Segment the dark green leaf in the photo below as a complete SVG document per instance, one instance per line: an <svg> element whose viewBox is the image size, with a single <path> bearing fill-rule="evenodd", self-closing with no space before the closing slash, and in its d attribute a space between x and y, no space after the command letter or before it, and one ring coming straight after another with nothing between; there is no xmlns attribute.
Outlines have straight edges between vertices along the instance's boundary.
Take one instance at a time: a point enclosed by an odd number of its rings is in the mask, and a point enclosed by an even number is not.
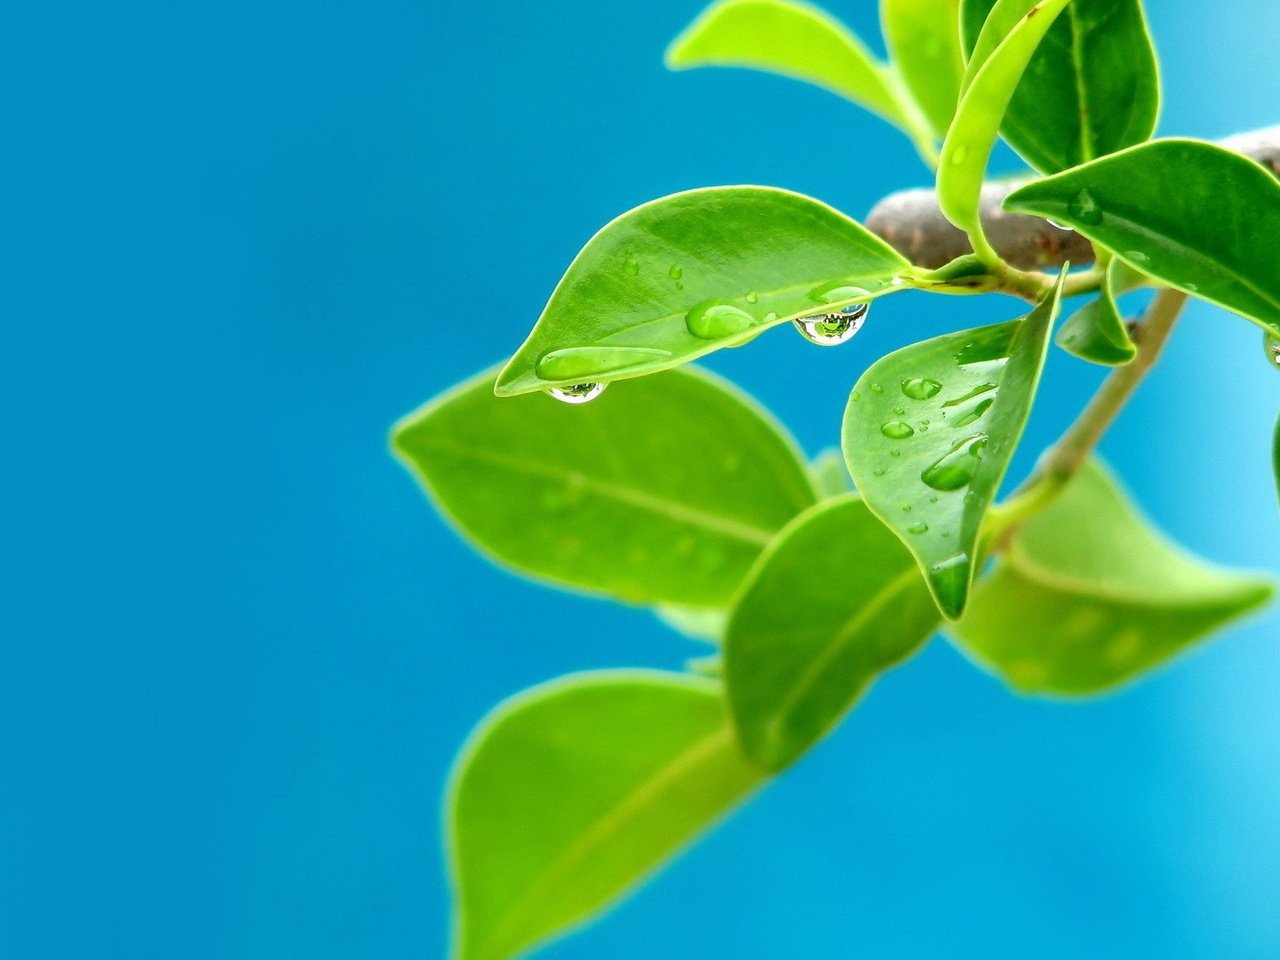
<svg viewBox="0 0 1280 960"><path fill-rule="evenodd" d="M1156 59L1140 0L1074 0L1056 21L1030 61L1006 113L1000 132L1030 164L1043 172L1057 172L1144 141L1152 135L1159 115L1160 85ZM1036 0L964 0L963 19L966 48L982 58L987 45L1007 31L1008 18L1016 19L1032 7ZM981 33L990 13L999 5L999 21L979 48Z"/></svg>
<svg viewBox="0 0 1280 960"><path fill-rule="evenodd" d="M1123 365L1132 361L1136 355L1136 346L1131 338L1116 301L1116 264L1114 260L1107 272L1097 299L1079 309L1059 329L1056 341L1064 350L1087 361L1109 366Z"/></svg>
<svg viewBox="0 0 1280 960"><path fill-rule="evenodd" d="M604 910L752 792L766 776L741 755L714 681L643 671L621 671L572 676L527 692L498 707L478 728L458 760L448 794L447 827L457 908L454 960L506 960Z"/></svg>
<svg viewBox="0 0 1280 960"><path fill-rule="evenodd" d="M1008 197L1004 206L1011 211L1040 215L1070 225L1091 240L1108 247L1129 264L1164 283L1234 311L1272 331L1280 332L1280 220L1280 183L1260 164L1214 145L1198 141L1168 139L1148 143L1022 187Z"/></svg>
<svg viewBox="0 0 1280 960"><path fill-rule="evenodd" d="M1084 695L1115 686L1162 662L1216 629L1264 604L1274 592L1266 578L1224 570L1194 558L1153 530L1099 465L1089 463L1056 501L1030 520L1015 538L994 573L977 587L969 611L956 629L965 647L1021 691Z"/></svg>
<svg viewBox="0 0 1280 960"><path fill-rule="evenodd" d="M926 116L936 137L944 137L956 109L964 67L960 38L959 13L960 0L881 0L881 14L885 36L892 60L907 87Z"/></svg>
<svg viewBox="0 0 1280 960"><path fill-rule="evenodd" d="M725 679L735 723L748 754L771 770L790 764L824 734L883 671L905 659L928 639L939 623L939 616L913 557L858 498L849 495L820 504L795 520L774 542L755 566L731 614L725 645Z"/></svg>
<svg viewBox="0 0 1280 960"><path fill-rule="evenodd" d="M636 377L678 365L717 349L742 344L770 326L898 289L891 281L910 270L900 254L855 222L818 201L784 190L744 186L694 190L657 200L630 211L604 227L577 256L556 289L530 337L499 375L497 393L507 396L559 386Z"/></svg>
<svg viewBox="0 0 1280 960"><path fill-rule="evenodd" d="M974 572L982 524L1022 434L1035 394L1061 292L1061 279L1051 294L1025 319L946 335L904 348L875 363L858 381L845 413L842 446L855 483L871 510L896 532L919 562L942 613L956 619L964 609Z"/></svg>
<svg viewBox="0 0 1280 960"><path fill-rule="evenodd" d="M966 70L963 90L957 112L942 149L937 180L939 203L942 211L952 223L970 235L977 252L990 262L999 259L984 238L979 215L980 194L988 163L1003 117L1026 66L1049 28L1070 0L1041 0L1022 13L996 38L997 21L992 22L990 51L981 59L976 51ZM983 48L987 47L984 30Z"/></svg>
<svg viewBox="0 0 1280 960"><path fill-rule="evenodd" d="M810 468L814 484L821 497L826 498L838 496L853 491L853 484L841 451L833 448L824 451L815 459Z"/></svg>
<svg viewBox="0 0 1280 960"><path fill-rule="evenodd" d="M614 386L585 407L566 405L538 393L505 401L492 396L492 371L466 383L407 417L393 432L394 449L461 532L495 560L533 576L639 603L669 603L716 607L726 605L753 561L778 529L817 498L796 446L766 413L723 381L691 368Z"/></svg>
<svg viewBox="0 0 1280 960"><path fill-rule="evenodd" d="M665 60L671 69L711 66L748 67L802 80L824 88L882 116L912 136L926 157L935 151L916 106L900 94L890 70L876 60L853 32L826 12L815 7L786 0L724 0L707 8L670 46Z"/></svg>

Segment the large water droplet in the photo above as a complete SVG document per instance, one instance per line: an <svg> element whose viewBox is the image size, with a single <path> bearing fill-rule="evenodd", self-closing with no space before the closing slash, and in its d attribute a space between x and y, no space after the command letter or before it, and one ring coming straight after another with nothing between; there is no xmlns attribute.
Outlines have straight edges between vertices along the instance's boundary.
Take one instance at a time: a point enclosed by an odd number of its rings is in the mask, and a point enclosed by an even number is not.
<svg viewBox="0 0 1280 960"><path fill-rule="evenodd" d="M898 440L906 439L914 435L915 431L909 424L901 421L890 421L881 426L881 432L886 438Z"/></svg>
<svg viewBox="0 0 1280 960"><path fill-rule="evenodd" d="M927 378L913 378L902 383L902 391L907 397L917 400L925 400L930 399L938 394L942 388L942 384L935 380Z"/></svg>
<svg viewBox="0 0 1280 960"><path fill-rule="evenodd" d="M1087 225L1096 225L1101 223L1103 219L1103 212L1096 200L1087 189L1081 189L1068 204L1068 211L1073 218Z"/></svg>
<svg viewBox="0 0 1280 960"><path fill-rule="evenodd" d="M605 390L607 384L600 382L588 382L570 385L566 385L550 388L546 391L548 395L562 402L575 405L587 403L599 397Z"/></svg>
<svg viewBox="0 0 1280 960"><path fill-rule="evenodd" d="M841 312L819 314L797 319L792 323L806 340L817 345L827 347L840 345L851 339L862 327L867 310L867 304L858 304Z"/></svg>
<svg viewBox="0 0 1280 960"><path fill-rule="evenodd" d="M693 335L702 339L714 340L732 337L745 332L756 324L755 319L747 312L729 302L712 300L703 302L693 307L686 316L686 326Z"/></svg>
<svg viewBox="0 0 1280 960"><path fill-rule="evenodd" d="M921 473L921 480L928 486L936 490L947 492L962 489L972 481L981 462L983 451L987 444L987 436L980 434L965 439L956 444L950 451Z"/></svg>
<svg viewBox="0 0 1280 960"><path fill-rule="evenodd" d="M995 399L994 393L998 388L996 384L985 382L962 396L947 401L942 405L952 428L960 428L971 424L981 418L993 404Z"/></svg>
<svg viewBox="0 0 1280 960"><path fill-rule="evenodd" d="M565 348L548 352L536 362L536 371L542 379L550 381L564 381L587 382L600 375L643 366L668 359L671 355L669 351L653 348L614 346L585 346Z"/></svg>

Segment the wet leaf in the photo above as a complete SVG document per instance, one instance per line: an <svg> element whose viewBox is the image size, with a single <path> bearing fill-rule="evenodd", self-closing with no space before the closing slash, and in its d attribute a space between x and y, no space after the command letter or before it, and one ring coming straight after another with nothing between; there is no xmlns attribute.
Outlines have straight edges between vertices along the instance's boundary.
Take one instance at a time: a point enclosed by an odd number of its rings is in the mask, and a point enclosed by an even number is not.
<svg viewBox="0 0 1280 960"><path fill-rule="evenodd" d="M571 406L537 393L503 401L492 394L493 372L486 373L436 399L398 424L392 438L396 454L422 483L439 508L474 545L500 563L539 578L632 602L724 607L760 551L791 518L817 500L805 464L794 443L760 407L726 383L693 367L614 385L590 405Z"/></svg>
<svg viewBox="0 0 1280 960"><path fill-rule="evenodd" d="M994 572L976 588L969 610L955 629L963 647L1021 691L1067 695L1090 694L1116 686L1160 664L1216 630L1268 602L1275 590L1265 577L1225 570L1200 560L1161 536L1136 510L1105 469L1094 463L1088 464L1059 498L1028 522L1013 541Z"/></svg>
<svg viewBox="0 0 1280 960"><path fill-rule="evenodd" d="M1005 201L1006 210L1043 216L1069 225L1091 240L1101 244L1138 270L1168 285L1238 313L1270 331L1280 333L1280 237L1280 182L1258 163L1215 145L1193 140L1169 139L1154 141L1029 184L1013 192Z"/></svg>
<svg viewBox="0 0 1280 960"><path fill-rule="evenodd" d="M937 628L940 617L913 557L858 497L848 495L822 503L794 520L761 557L747 581L731 615L725 642L725 680L736 727L749 755L771 770L786 767L823 736L881 673L916 651Z"/></svg>
<svg viewBox="0 0 1280 960"><path fill-rule="evenodd" d="M845 412L842 447L854 481L872 511L895 532L916 558L944 615L956 619L964 609L975 568L982 524L1022 434L1036 392L1061 291L1061 281L1026 319L946 335L906 347L879 360L858 380Z"/></svg>
<svg viewBox="0 0 1280 960"><path fill-rule="evenodd" d="M458 760L448 792L446 818L457 914L454 960L506 960L578 924L611 905L762 784L766 774L741 756L715 681L646 671L620 671L570 676L519 695L498 707L476 730Z"/></svg>
<svg viewBox="0 0 1280 960"><path fill-rule="evenodd" d="M502 371L495 389L500 396L511 396L558 386L633 378L670 368L723 347L739 345L772 326L825 309L833 309L898 289L891 281L909 271L909 265L897 252L857 223L814 199L772 188L741 186L695 190L659 199L624 214L597 233L573 261L526 342Z"/></svg>

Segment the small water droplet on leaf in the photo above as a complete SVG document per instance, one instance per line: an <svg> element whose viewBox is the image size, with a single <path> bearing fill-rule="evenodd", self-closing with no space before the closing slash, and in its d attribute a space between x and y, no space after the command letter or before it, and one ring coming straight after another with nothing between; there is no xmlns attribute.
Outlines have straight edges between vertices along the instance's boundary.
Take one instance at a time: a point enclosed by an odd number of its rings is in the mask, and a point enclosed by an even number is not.
<svg viewBox="0 0 1280 960"><path fill-rule="evenodd" d="M686 314L686 325L690 333L702 339L713 340L728 338L745 332L755 325L756 321L749 313L728 302L711 300L696 305Z"/></svg>

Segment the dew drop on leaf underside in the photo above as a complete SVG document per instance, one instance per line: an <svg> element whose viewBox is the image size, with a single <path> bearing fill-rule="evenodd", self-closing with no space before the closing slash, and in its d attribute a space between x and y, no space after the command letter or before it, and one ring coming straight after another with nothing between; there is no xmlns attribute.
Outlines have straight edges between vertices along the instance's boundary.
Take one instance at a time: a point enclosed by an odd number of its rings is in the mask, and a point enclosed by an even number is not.
<svg viewBox="0 0 1280 960"><path fill-rule="evenodd" d="M863 325L869 310L869 303L858 303L843 308L838 311L816 314L796 319L793 324L803 337L810 342L822 346L836 346L846 342L859 332Z"/></svg>
<svg viewBox="0 0 1280 960"><path fill-rule="evenodd" d="M925 484L933 489L945 492L960 490L971 483L980 464L989 439L983 433L965 438L953 446L949 452L940 458L922 472L921 479Z"/></svg>
<svg viewBox="0 0 1280 960"><path fill-rule="evenodd" d="M599 397L608 385L602 382L587 382L578 384L566 385L550 388L546 391L548 395L562 402L575 405L587 403Z"/></svg>

